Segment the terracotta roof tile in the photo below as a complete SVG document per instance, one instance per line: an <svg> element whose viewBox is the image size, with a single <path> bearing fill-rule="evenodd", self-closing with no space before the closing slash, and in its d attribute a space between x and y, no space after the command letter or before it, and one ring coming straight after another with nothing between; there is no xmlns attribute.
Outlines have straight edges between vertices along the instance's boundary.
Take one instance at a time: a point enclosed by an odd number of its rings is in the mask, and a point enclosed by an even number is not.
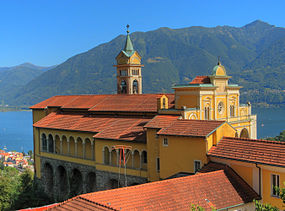
<svg viewBox="0 0 285 211"><path fill-rule="evenodd" d="M158 115L156 116L145 125L146 128L154 128L159 129L163 128L168 127L175 121L178 119L178 116L166 115Z"/></svg>
<svg viewBox="0 0 285 211"><path fill-rule="evenodd" d="M160 130L157 134L162 135L170 135L185 136L189 136L206 137L207 136L221 125L225 123L224 121L204 120L182 120L178 119L174 121L170 125Z"/></svg>
<svg viewBox="0 0 285 211"><path fill-rule="evenodd" d="M143 126L151 119L141 118L130 118L132 117L124 118L125 117L116 118L108 116L89 116L76 114L57 113L53 112L48 115L34 124L33 125L34 127L43 128L56 129L78 131L82 131L95 133L94 137L98 138L113 139L125 140L130 141L138 141L145 142L145 132Z"/></svg>
<svg viewBox="0 0 285 211"><path fill-rule="evenodd" d="M285 142L272 141L257 139L250 139L227 137L223 137L215 147L214 145L208 153L209 156L218 157L243 161L255 163L265 164L285 167Z"/></svg>
<svg viewBox="0 0 285 211"><path fill-rule="evenodd" d="M210 83L210 78L207 76L197 76L189 83L192 84L210 84L211 82Z"/></svg>
<svg viewBox="0 0 285 211"><path fill-rule="evenodd" d="M116 111L139 112L157 112L157 98L163 94L151 94L129 95L123 95L115 94L113 95L78 95L54 96L31 107L31 109L43 109L47 107L60 107L66 109L88 109L91 111ZM169 99L169 108L174 107L174 94L165 94Z"/></svg>
<svg viewBox="0 0 285 211"><path fill-rule="evenodd" d="M243 201L247 203L253 201L253 199L260 199L259 195L237 174L234 170L227 165L219 163L211 162L210 162L202 168L199 172L199 174L202 173L206 173L220 170L224 170L224 171L227 176L227 177L231 183L234 187L237 192L243 200Z"/></svg>
<svg viewBox="0 0 285 211"><path fill-rule="evenodd" d="M192 204L197 204L203 207L207 210L211 210L211 206L220 209L249 202L258 197L256 193L248 186L243 185L237 189L237 188L232 182L236 183L243 182L238 178L228 173L224 170L217 170L217 171L206 173L201 173L196 175L166 180L157 182L153 182L140 185L110 190L84 194L71 200L65 202L50 210L56 210L62 207L71 207L70 203L77 201L75 208L83 210L86 202L96 204L101 207L105 206L106 208L117 210L190 210ZM248 198L243 196L247 193L252 193Z"/></svg>

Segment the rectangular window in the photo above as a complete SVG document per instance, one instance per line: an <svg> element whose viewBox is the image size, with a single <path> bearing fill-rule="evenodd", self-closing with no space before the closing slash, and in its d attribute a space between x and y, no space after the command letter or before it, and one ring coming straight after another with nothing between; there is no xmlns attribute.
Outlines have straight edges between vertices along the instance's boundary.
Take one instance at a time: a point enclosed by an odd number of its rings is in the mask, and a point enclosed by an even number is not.
<svg viewBox="0 0 285 211"><path fill-rule="evenodd" d="M157 172L161 171L160 170L160 159L159 156L156 160L156 164Z"/></svg>
<svg viewBox="0 0 285 211"><path fill-rule="evenodd" d="M235 107L236 106L232 105L230 107L230 116L233 117L235 116Z"/></svg>
<svg viewBox="0 0 285 211"><path fill-rule="evenodd" d="M163 146L168 146L168 138L164 138L163 141Z"/></svg>
<svg viewBox="0 0 285 211"><path fill-rule="evenodd" d="M202 163L201 161L197 160L195 160L194 163L194 171L195 173L199 171L201 169Z"/></svg>
<svg viewBox="0 0 285 211"><path fill-rule="evenodd" d="M127 70L120 70L120 75L123 76L127 76Z"/></svg>
<svg viewBox="0 0 285 211"><path fill-rule="evenodd" d="M204 110L204 116L205 120L209 120L210 114L210 108L209 107L205 107Z"/></svg>
<svg viewBox="0 0 285 211"><path fill-rule="evenodd" d="M279 195L278 190L277 192L276 187L280 187L280 182L279 184L280 180L279 175L272 174L271 177L271 192L272 196L278 197Z"/></svg>
<svg viewBox="0 0 285 211"><path fill-rule="evenodd" d="M139 75L139 70L132 70L132 75Z"/></svg>

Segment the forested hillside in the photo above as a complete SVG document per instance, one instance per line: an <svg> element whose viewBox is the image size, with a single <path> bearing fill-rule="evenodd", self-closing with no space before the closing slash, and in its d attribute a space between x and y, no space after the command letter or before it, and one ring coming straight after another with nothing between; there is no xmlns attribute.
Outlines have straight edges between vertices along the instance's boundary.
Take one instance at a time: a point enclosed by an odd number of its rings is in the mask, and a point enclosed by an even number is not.
<svg viewBox="0 0 285 211"><path fill-rule="evenodd" d="M241 27L218 26L213 28L199 27L192 27L180 29L160 28L156 30L147 32L135 32L130 35L135 48L142 56L142 62L145 66L143 70L143 93L164 92L172 92L171 87L176 83L187 83L197 75L206 75L211 73L211 69L216 65L218 56L220 56L222 64L226 67L228 75L233 76L232 82L245 86L242 90L242 102L249 101L256 104L272 104L277 106L285 104L285 28L276 27L261 21L256 21L245 26ZM54 95L67 94L89 94L116 93L116 72L114 67L116 54L124 47L125 36L121 35L111 41L100 45L84 53L74 56L55 68L45 72L32 80L20 89L10 94L6 100L11 104L18 105L31 105Z"/></svg>

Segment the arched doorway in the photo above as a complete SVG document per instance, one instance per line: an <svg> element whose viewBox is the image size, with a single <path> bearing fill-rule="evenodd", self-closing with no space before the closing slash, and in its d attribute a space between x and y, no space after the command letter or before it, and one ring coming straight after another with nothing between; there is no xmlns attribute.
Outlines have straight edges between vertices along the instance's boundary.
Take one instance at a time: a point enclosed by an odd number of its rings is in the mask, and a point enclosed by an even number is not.
<svg viewBox="0 0 285 211"><path fill-rule="evenodd" d="M88 172L87 179L87 184L86 189L87 193L96 191L96 174L94 172L90 172L89 174Z"/></svg>
<svg viewBox="0 0 285 211"><path fill-rule="evenodd" d="M120 86L121 92L122 94L126 94L127 92L127 84L125 80L122 80Z"/></svg>
<svg viewBox="0 0 285 211"><path fill-rule="evenodd" d="M83 190L83 181L81 172L77 169L73 169L71 178L70 183L70 194L71 196L75 196L81 194Z"/></svg>
<svg viewBox="0 0 285 211"><path fill-rule="evenodd" d="M53 192L54 185L53 170L52 166L48 163L45 163L44 168L45 185L45 188L47 193L52 194Z"/></svg>
<svg viewBox="0 0 285 211"><path fill-rule="evenodd" d="M138 82L139 81L135 80L133 82L133 94L137 94L138 92Z"/></svg>
<svg viewBox="0 0 285 211"><path fill-rule="evenodd" d="M62 166L58 166L57 170L57 174L56 176L59 187L59 194L57 195L61 196L60 198L64 199L66 194L68 193L68 182L67 173L64 167Z"/></svg>
<svg viewBox="0 0 285 211"><path fill-rule="evenodd" d="M249 138L249 133L247 129L245 128L243 128L240 134L240 138Z"/></svg>

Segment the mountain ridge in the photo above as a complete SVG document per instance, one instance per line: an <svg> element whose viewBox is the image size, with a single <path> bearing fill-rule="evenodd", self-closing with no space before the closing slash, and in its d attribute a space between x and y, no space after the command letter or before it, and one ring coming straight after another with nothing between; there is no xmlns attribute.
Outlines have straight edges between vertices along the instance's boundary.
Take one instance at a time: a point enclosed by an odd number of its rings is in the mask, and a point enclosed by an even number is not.
<svg viewBox="0 0 285 211"><path fill-rule="evenodd" d="M143 77L143 89L145 93L164 92L172 92L171 86L176 83L186 83L197 75L208 75L216 62L219 55L229 75L233 76L232 82L236 82L245 87L244 91L243 101L251 100L255 103L270 102L260 95L258 98L253 98L249 93L250 89L260 92L265 88L280 90L276 96L281 97L279 104L285 102L285 98L281 91L285 89L284 85L278 81L274 89L270 86L261 73L255 74L255 66L248 66L253 62L272 45L280 39L285 38L285 28L277 27L261 21L255 21L244 26L240 27L223 26L209 27L194 26L181 29L172 29L164 27L151 31L145 32L135 32L130 35L135 49L139 52L142 57L142 62L145 66L142 71ZM30 81L20 90L12 95L16 99L10 99L10 103L15 104L24 104L31 105L43 100L54 95L65 94L93 94L116 93L116 70L111 66L115 64L115 58L123 47L125 42L125 35L119 35L109 42L101 44L83 53L77 54L51 70L47 71ZM276 66L276 77L282 73L285 62L282 58L271 65ZM260 81L255 81L254 74L258 76ZM275 49L276 53L281 49ZM263 68L262 65L257 68ZM263 73L268 75L266 71Z"/></svg>

